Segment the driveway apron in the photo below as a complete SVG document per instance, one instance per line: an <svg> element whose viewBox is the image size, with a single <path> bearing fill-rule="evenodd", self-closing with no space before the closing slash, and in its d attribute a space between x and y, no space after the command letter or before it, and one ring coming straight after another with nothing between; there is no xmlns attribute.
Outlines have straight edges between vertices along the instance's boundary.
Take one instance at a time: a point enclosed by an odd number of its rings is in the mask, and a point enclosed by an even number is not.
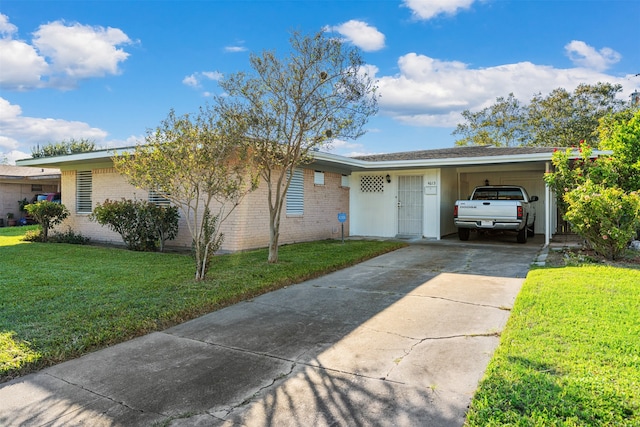
<svg viewBox="0 0 640 427"><path fill-rule="evenodd" d="M524 279L542 244L537 237L525 245L501 242L423 241L334 273L239 303L161 332L153 333L82 357L0 385L0 426L152 426L461 426L474 392L492 355Z"/></svg>

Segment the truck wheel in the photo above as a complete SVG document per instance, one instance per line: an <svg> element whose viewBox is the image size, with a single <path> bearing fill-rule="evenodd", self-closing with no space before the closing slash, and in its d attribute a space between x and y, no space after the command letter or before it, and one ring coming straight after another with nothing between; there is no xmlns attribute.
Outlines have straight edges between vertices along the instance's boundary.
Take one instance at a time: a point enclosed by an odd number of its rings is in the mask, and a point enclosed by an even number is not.
<svg viewBox="0 0 640 427"><path fill-rule="evenodd" d="M458 231L458 235L460 240L462 241L466 241L469 239L470 233L470 229L466 228L459 228Z"/></svg>
<svg viewBox="0 0 640 427"><path fill-rule="evenodd" d="M525 243L527 242L528 232L526 225L522 229L518 231L517 240L518 243Z"/></svg>
<svg viewBox="0 0 640 427"><path fill-rule="evenodd" d="M534 237L535 235L535 221L534 221L531 226L532 227L528 227L527 233L528 237Z"/></svg>

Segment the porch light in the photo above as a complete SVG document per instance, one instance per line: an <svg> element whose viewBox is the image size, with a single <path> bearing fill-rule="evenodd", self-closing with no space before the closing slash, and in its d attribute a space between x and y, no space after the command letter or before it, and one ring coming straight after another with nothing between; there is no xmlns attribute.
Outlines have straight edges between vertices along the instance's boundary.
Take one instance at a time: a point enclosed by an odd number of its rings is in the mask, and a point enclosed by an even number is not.
<svg viewBox="0 0 640 427"><path fill-rule="evenodd" d="M388 175L387 173L386 178L387 183L390 183L391 182L391 178L389 174Z"/></svg>

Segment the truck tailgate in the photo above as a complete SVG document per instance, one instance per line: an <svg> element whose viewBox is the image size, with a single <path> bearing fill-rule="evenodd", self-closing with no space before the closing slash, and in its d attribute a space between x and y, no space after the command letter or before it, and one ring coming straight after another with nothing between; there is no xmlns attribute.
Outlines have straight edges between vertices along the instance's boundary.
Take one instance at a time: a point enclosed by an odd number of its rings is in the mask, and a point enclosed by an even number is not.
<svg viewBox="0 0 640 427"><path fill-rule="evenodd" d="M517 216L517 208L518 202L509 200L468 200L458 202L458 219L463 220L480 220L484 219L501 220L516 220Z"/></svg>

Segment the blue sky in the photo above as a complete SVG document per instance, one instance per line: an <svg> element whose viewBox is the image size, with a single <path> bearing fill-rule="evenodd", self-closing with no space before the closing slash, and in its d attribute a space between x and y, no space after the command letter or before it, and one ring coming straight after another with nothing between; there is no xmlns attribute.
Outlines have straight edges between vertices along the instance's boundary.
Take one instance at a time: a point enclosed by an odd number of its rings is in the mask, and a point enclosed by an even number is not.
<svg viewBox="0 0 640 427"><path fill-rule="evenodd" d="M216 82L222 76L239 71L249 71L248 54L270 49L284 55L288 50L290 30L312 33L322 29L360 48L380 87L380 112L368 122L367 134L356 141L335 141L329 151L343 156L452 147L456 138L451 134L464 109L478 110L511 93L525 102L535 93L547 93L560 86L572 91L578 84L605 81L622 84L624 99L640 87L640 50L638 46L640 22L640 0L431 0L339 0L297 1L289 0L112 1L88 0L67 1L3 0L0 4L0 162L29 157L33 146L75 138L90 138L103 148L133 145L143 140L146 130L157 126L173 107L179 114L194 112L213 95L222 93Z"/></svg>

